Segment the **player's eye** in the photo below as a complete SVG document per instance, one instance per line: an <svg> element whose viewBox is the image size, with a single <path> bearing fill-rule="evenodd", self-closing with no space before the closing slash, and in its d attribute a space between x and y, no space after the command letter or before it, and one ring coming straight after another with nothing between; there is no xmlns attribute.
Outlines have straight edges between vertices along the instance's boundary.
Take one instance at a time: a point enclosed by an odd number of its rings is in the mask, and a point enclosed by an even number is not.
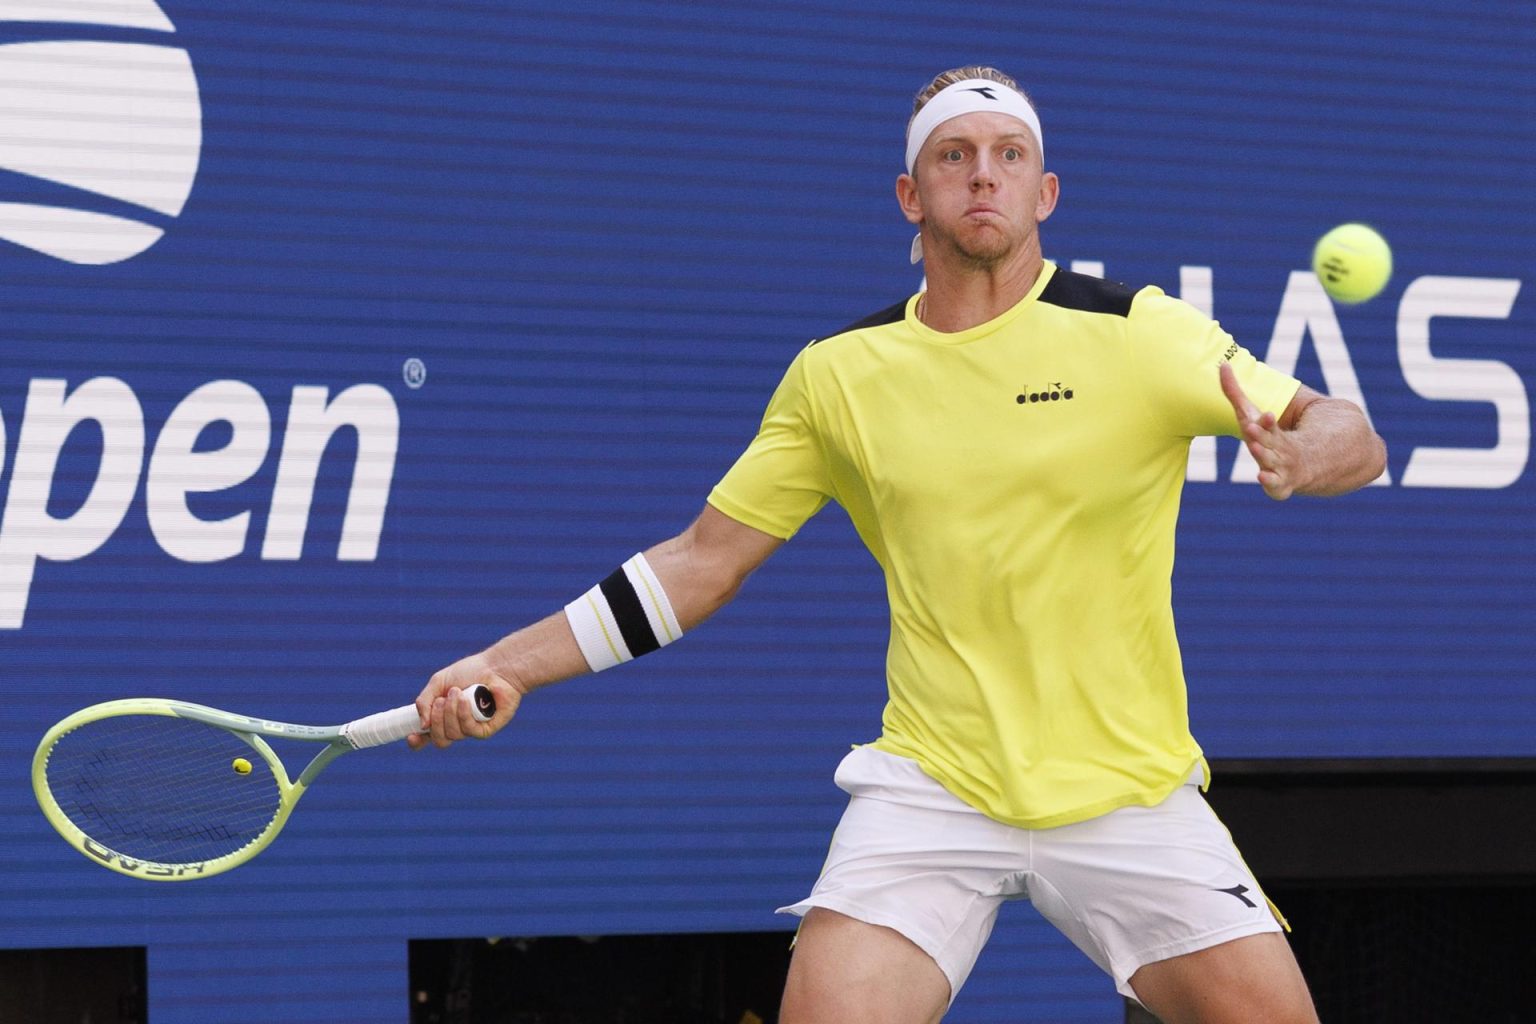
<svg viewBox="0 0 1536 1024"><path fill-rule="evenodd" d="M1006 147L1002 153L1004 161L1013 162L1023 159L1023 151L1017 147Z"/></svg>
<svg viewBox="0 0 1536 1024"><path fill-rule="evenodd" d="M941 160L952 163L958 163L963 159L964 155L960 149L951 149L944 151L941 155Z"/></svg>

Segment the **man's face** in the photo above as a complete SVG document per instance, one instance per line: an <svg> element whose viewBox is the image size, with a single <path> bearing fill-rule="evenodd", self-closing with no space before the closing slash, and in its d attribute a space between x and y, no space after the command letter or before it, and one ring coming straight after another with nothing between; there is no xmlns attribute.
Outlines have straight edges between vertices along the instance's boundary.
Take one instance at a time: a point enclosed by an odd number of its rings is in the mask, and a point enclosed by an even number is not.
<svg viewBox="0 0 1536 1024"><path fill-rule="evenodd" d="M1055 174L1043 173L1039 145L1030 130L1016 118L1000 113L975 112L941 122L919 152L913 174L898 178L898 197L908 221L927 228L931 242L924 241L928 259L954 257L977 267L993 267L1032 242L1039 225L1054 208L1058 188Z"/></svg>

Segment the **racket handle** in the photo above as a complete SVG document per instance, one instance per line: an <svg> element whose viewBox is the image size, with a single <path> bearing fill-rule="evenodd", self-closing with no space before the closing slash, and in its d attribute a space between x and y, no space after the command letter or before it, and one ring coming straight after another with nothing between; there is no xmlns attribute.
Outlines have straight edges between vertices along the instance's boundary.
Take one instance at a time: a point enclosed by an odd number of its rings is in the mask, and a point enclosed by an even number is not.
<svg viewBox="0 0 1536 1024"><path fill-rule="evenodd" d="M342 734L356 750L391 743L421 732L420 717L414 705L405 706L363 717L341 726ZM478 684L467 691L471 698L473 718L482 722L490 720L496 710L496 701L489 688Z"/></svg>

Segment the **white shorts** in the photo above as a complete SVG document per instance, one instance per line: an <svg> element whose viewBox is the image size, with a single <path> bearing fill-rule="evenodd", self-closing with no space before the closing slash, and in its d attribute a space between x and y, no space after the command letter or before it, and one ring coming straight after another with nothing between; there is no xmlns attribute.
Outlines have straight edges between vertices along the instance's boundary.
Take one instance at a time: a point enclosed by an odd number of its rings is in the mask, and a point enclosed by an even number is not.
<svg viewBox="0 0 1536 1024"><path fill-rule="evenodd" d="M996 822L949 793L911 760L861 746L840 763L835 782L852 797L832 840L829 858L810 896L777 912L802 916L815 906L898 931L930 955L949 979L952 1002L979 957L1003 901L1025 898L1114 980L1119 993L1135 999L1128 980L1143 965L1282 927L1232 840L1199 791L1200 772L1157 807L1126 806L1087 821L1034 831Z"/></svg>

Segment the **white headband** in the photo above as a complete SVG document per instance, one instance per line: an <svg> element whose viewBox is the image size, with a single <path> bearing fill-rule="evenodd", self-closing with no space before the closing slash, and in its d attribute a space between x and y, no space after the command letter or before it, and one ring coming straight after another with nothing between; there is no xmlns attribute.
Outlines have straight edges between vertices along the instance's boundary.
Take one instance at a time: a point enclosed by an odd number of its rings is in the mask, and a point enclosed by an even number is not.
<svg viewBox="0 0 1536 1024"><path fill-rule="evenodd" d="M1006 114L1023 122L1033 132L1043 160L1043 134L1038 116L1025 98L1015 90L986 79L970 79L950 85L933 96L914 117L908 129L906 153L906 166L908 173L912 172L917 155L928 138L939 125L955 117L975 112L997 112Z"/></svg>

